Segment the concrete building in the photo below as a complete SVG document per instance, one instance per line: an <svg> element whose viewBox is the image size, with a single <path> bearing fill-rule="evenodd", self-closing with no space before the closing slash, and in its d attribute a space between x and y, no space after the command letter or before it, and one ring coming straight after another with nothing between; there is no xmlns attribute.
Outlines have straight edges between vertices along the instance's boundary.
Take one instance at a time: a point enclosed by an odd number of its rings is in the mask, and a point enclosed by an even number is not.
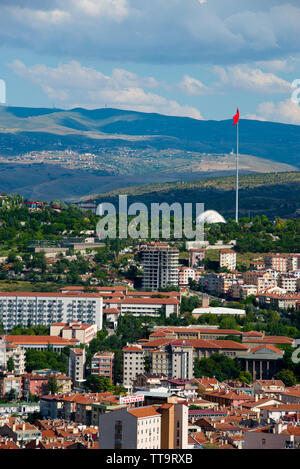
<svg viewBox="0 0 300 469"><path fill-rule="evenodd" d="M143 277L142 284L144 289L158 290L159 288L163 288L169 286L178 286L178 270L179 252L177 248L171 247L166 243L154 243L149 245L141 246L140 251L142 255Z"/></svg>
<svg viewBox="0 0 300 469"><path fill-rule="evenodd" d="M88 344L96 337L97 333L97 328L96 324L84 324L80 321L72 321L67 324L62 322L57 323L53 323L50 327L50 336L59 336L65 339L71 340L76 339L79 343L84 344Z"/></svg>
<svg viewBox="0 0 300 469"><path fill-rule="evenodd" d="M168 318L172 313L178 314L180 304L179 300L173 297L155 298L150 298L139 297L135 298L126 298L122 299L118 298L114 299L104 299L104 303L107 308L112 309L116 309L122 314L131 314L137 316L145 315L160 316L162 311ZM106 307L103 311L104 315Z"/></svg>
<svg viewBox="0 0 300 469"><path fill-rule="evenodd" d="M107 378L113 383L114 377L114 360L115 354L112 352L107 351L105 352L99 352L95 354L92 358L91 367L91 373L100 376Z"/></svg>
<svg viewBox="0 0 300 469"><path fill-rule="evenodd" d="M14 374L18 376L22 375L25 371L25 350L20 347L20 345L7 342L5 335L0 338L0 370L4 371L7 369L7 365L9 358L12 358L14 362Z"/></svg>
<svg viewBox="0 0 300 469"><path fill-rule="evenodd" d="M281 274L278 278L278 286L288 292L296 292L300 290L300 279L295 276L292 274Z"/></svg>
<svg viewBox="0 0 300 469"><path fill-rule="evenodd" d="M228 270L233 271L236 269L236 252L232 250L228 249L221 249L219 252L219 266L222 267L226 267Z"/></svg>
<svg viewBox="0 0 300 469"><path fill-rule="evenodd" d="M151 367L151 374L163 374L167 376L167 378L182 379L191 379L193 376L193 346L183 341L174 341L164 347L163 346L151 349L148 353L150 357Z"/></svg>
<svg viewBox="0 0 300 469"><path fill-rule="evenodd" d="M134 381L137 375L141 373L144 373L145 369L145 353L142 347L134 346L127 346L122 348L123 354L123 386L128 389L131 389Z"/></svg>
<svg viewBox="0 0 300 469"><path fill-rule="evenodd" d="M29 325L41 325L50 326L54 323L59 322L81 321L86 324L97 324L97 330L102 330L102 298L98 295L94 293L52 293L20 292L0 292L0 319L6 331L10 330L15 326L19 324L25 327Z"/></svg>
<svg viewBox="0 0 300 469"><path fill-rule="evenodd" d="M99 422L99 449L161 449L161 415L154 406L142 407L131 409L126 408L100 415Z"/></svg>
<svg viewBox="0 0 300 469"><path fill-rule="evenodd" d="M188 250L189 258L189 267L195 268L198 269L203 269L204 267L205 253L205 249L196 248L192 248Z"/></svg>
<svg viewBox="0 0 300 469"><path fill-rule="evenodd" d="M16 376L12 373L8 373L1 376L0 377L0 398L4 398L6 395L12 391L14 391L17 399L21 398L22 390L22 378Z"/></svg>
<svg viewBox="0 0 300 469"><path fill-rule="evenodd" d="M243 449L265 449L269 450L280 449L300 449L300 441L299 426L279 422L274 425L271 425L253 430L246 431L244 435L244 444Z"/></svg>
<svg viewBox="0 0 300 469"><path fill-rule="evenodd" d="M202 275L200 271L194 268L190 267L185 267L181 266L178 270L178 281L180 286L188 285L190 279L198 283L201 276Z"/></svg>
<svg viewBox="0 0 300 469"><path fill-rule="evenodd" d="M70 352L68 362L68 375L71 377L74 388L80 388L85 380L85 374L86 354L85 349L77 348L73 348L75 349L70 349Z"/></svg>

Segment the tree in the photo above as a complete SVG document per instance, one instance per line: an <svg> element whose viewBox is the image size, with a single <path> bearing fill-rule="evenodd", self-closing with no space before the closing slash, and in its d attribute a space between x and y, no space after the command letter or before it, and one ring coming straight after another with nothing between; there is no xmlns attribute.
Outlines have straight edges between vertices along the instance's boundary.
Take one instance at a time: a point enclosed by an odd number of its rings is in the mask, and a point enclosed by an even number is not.
<svg viewBox="0 0 300 469"><path fill-rule="evenodd" d="M244 383L250 384L252 381L252 376L250 372L245 371L241 371L239 376L238 379L240 381Z"/></svg>
<svg viewBox="0 0 300 469"><path fill-rule="evenodd" d="M15 367L15 366L14 362L13 357L9 357L8 361L7 362L7 370L10 372L14 371Z"/></svg>
<svg viewBox="0 0 300 469"><path fill-rule="evenodd" d="M57 379L55 375L53 375L49 377L46 387L46 392L53 395L57 393L58 391L58 386Z"/></svg>
<svg viewBox="0 0 300 469"><path fill-rule="evenodd" d="M85 384L86 388L92 392L106 392L111 391L113 392L115 388L108 378L106 378L102 376L92 374L88 376Z"/></svg>
<svg viewBox="0 0 300 469"><path fill-rule="evenodd" d="M294 386L296 383L297 382L296 377L293 371L291 371L293 370L283 369L277 373L274 377L279 380L283 381L284 385L289 387L290 386Z"/></svg>

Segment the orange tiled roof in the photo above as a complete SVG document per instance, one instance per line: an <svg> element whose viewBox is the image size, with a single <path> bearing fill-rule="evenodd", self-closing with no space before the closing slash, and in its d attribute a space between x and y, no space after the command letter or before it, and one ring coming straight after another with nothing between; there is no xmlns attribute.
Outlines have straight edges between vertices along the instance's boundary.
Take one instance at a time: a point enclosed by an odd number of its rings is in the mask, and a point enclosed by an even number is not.
<svg viewBox="0 0 300 469"><path fill-rule="evenodd" d="M148 417L157 416L159 417L161 414L156 411L155 407L151 406L147 407L142 407L128 410L128 414L129 413L137 418L144 418Z"/></svg>

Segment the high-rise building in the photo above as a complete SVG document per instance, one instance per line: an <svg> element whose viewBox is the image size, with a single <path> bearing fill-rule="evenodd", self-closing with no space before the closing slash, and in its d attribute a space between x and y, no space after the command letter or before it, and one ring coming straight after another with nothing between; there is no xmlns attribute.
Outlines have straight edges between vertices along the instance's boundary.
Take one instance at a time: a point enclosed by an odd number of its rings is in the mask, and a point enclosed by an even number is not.
<svg viewBox="0 0 300 469"><path fill-rule="evenodd" d="M133 385L133 382L138 374L145 372L145 354L144 350L140 347L133 345L127 346L122 348L123 354L123 386L128 389L131 389Z"/></svg>
<svg viewBox="0 0 300 469"><path fill-rule="evenodd" d="M154 243L149 245L141 246L140 250L142 254L143 276L142 284L144 289L158 290L159 288L163 288L169 286L178 286L178 274L179 252L177 248L171 247L166 243Z"/></svg>
<svg viewBox="0 0 300 469"><path fill-rule="evenodd" d="M85 373L86 354L85 349L77 348L71 348L68 361L68 375L71 377L74 388L81 388L83 381L84 383Z"/></svg>

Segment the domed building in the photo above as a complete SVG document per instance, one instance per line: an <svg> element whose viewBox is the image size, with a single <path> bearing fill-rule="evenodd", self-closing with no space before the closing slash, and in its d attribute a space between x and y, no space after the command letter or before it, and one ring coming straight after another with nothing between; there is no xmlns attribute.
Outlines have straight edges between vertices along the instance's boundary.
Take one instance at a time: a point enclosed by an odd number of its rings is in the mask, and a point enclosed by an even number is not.
<svg viewBox="0 0 300 469"><path fill-rule="evenodd" d="M200 223L214 224L217 223L226 223L226 221L223 216L216 211L212 210L208 210L204 212L197 218L197 222Z"/></svg>

